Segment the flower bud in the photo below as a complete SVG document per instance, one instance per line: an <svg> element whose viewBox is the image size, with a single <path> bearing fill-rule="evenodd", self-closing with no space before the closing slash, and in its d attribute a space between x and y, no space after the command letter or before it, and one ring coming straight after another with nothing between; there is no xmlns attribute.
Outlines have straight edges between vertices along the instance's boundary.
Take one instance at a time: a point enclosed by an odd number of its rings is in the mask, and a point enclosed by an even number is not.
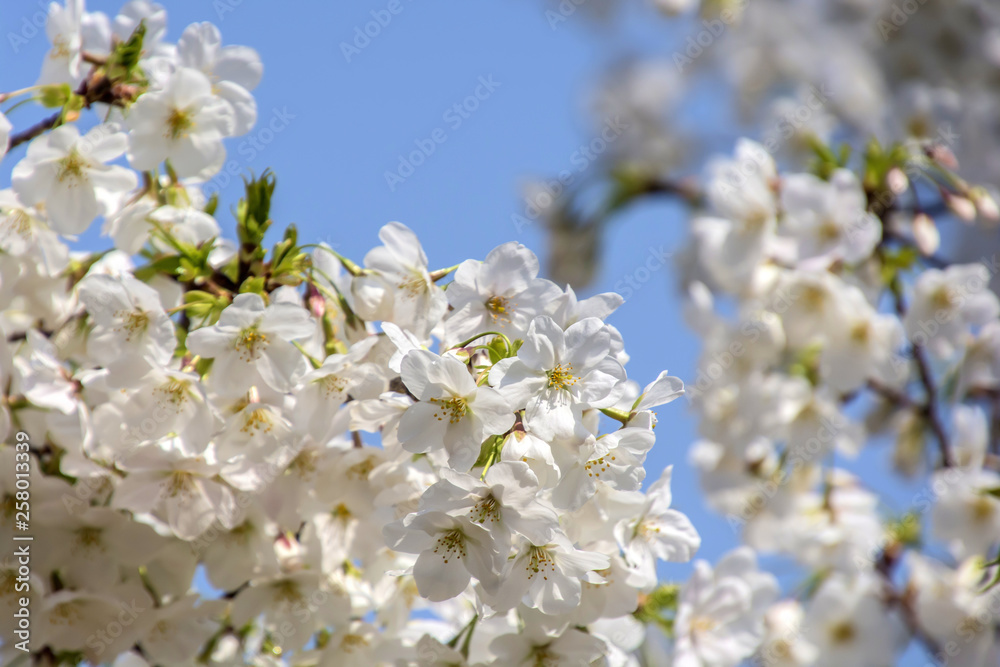
<svg viewBox="0 0 1000 667"><path fill-rule="evenodd" d="M895 195L899 195L906 191L909 187L909 179L903 171L897 167L890 169L886 176L886 183L891 192Z"/></svg>
<svg viewBox="0 0 1000 667"><path fill-rule="evenodd" d="M948 169L955 170L959 169L959 163L953 151L947 146L943 144L935 144L927 149L927 153L930 158L942 166Z"/></svg>
<svg viewBox="0 0 1000 667"><path fill-rule="evenodd" d="M985 188L977 186L970 189L969 195L975 205L980 217L988 221L993 222L1000 221L1000 210L995 200Z"/></svg>
<svg viewBox="0 0 1000 667"><path fill-rule="evenodd" d="M933 219L925 213L919 213L912 219L912 232L914 240L918 248L923 255L928 256L934 254L938 249L940 245L940 234Z"/></svg>
<svg viewBox="0 0 1000 667"><path fill-rule="evenodd" d="M976 217L976 207L971 200L963 196L954 195L942 190L942 195L947 206L952 212L957 217L964 222L972 222Z"/></svg>

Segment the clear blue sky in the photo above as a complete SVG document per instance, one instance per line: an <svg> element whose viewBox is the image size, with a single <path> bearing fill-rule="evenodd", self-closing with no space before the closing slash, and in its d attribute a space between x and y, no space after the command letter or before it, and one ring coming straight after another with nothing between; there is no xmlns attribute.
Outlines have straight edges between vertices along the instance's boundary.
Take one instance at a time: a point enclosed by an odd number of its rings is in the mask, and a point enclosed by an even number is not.
<svg viewBox="0 0 1000 667"><path fill-rule="evenodd" d="M570 167L571 154L592 136L581 104L601 67L634 53L656 51L668 57L685 36L665 21L629 16L627 38L595 26L580 10L552 28L540 0L441 3L428 0L397 0L402 10L348 63L339 45L391 4L389 0L273 3L260 0L180 0L169 3L168 40L175 41L188 23L207 20L219 26L225 43L257 48L265 66L262 84L254 91L259 110L257 130L229 142L230 157L243 170L273 168L279 180L273 215L279 226L295 221L303 241L322 239L358 261L377 241L377 229L388 221L399 220L419 233L434 269L481 257L501 242L520 240L545 258L545 237L537 227L519 231L511 222L512 214L523 212L518 189L530 176L548 176ZM682 320L671 268L659 270L610 320L622 331L631 357L629 376L645 385L664 368L692 383L699 345ZM684 399L659 409L658 443L648 459L648 479L655 480L665 465L674 464L674 505L689 514L704 538L700 557L713 560L738 542L727 523L704 507L694 471L686 463L687 448L696 438L695 422ZM658 204L636 207L620 218L606 238L603 267L587 294L608 290L644 263L652 248L681 249L685 224L680 207ZM40 7L34 2L5 2L0 20L0 90L33 84L48 40L40 33L14 54L6 36ZM392 192L383 174L439 127L447 138L422 165ZM500 84L459 126L445 111L475 92L481 76ZM232 230L227 209L241 194L240 180L223 188L219 219L225 229ZM883 469L887 452L883 448L861 460L864 469ZM275 135L263 130L277 113L289 118L286 127ZM122 3L91 0L87 6L114 15ZM918 487L893 486L901 508ZM665 575L686 578L689 565L667 567ZM94 234L82 240L88 249L107 246ZM0 185L9 183L10 160L0 172ZM15 127L22 127L32 116L14 113Z"/></svg>

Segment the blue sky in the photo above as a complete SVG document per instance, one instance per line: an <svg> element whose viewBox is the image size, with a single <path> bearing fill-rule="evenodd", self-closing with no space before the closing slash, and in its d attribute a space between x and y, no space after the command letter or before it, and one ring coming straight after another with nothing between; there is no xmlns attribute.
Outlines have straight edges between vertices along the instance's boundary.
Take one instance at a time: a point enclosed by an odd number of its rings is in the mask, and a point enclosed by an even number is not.
<svg viewBox="0 0 1000 667"><path fill-rule="evenodd" d="M511 217L525 212L517 193L531 176L549 176L569 167L574 151L594 136L582 108L591 83L603 66L633 54L652 51L670 56L685 34L647 13L627 17L627 37L591 23L582 7L553 26L541 1L436 3L429 0L355 0L351 2L276 3L257 0L169 1L168 40L175 41L188 23L207 20L219 26L226 44L250 45L259 51L265 67L262 84L254 91L259 111L258 127L247 136L229 141L229 156L239 171L273 169L279 180L273 215L279 226L294 221L302 241L326 241L357 261L376 243L379 226L395 219L413 228L421 238L433 268L450 266L466 258L481 258L500 243L518 239L545 258L545 236L535 225L518 230ZM645 385L664 368L692 383L700 345L682 320L671 267L654 272L609 321L622 330L630 356L629 376ZM674 505L689 514L704 538L700 557L713 560L738 542L727 522L706 509L685 453L696 438L696 425L684 398L659 410L658 442L647 463L649 480L656 479L664 466L674 464ZM630 208L605 237L604 260L597 279L584 294L606 291L644 265L651 252L680 250L684 236L683 209L668 202ZM34 35L14 53L7 36L42 6L35 2L6 2L0 21L0 91L33 84L48 42L43 34ZM433 140L435 151L401 183L387 184L386 172L398 169L400 157ZM238 177L228 184L216 179L223 199L218 216L225 229L233 230L227 210L242 192ZM340 43L352 43L374 12L386 23L374 37L345 56ZM720 122L716 108L707 103L692 110L703 125ZM883 470L885 448L864 456L859 466L868 470ZM466 118L450 109L478 91L481 99ZM114 15L122 3L90 1L87 6ZM904 502L920 487L889 485ZM689 565L665 568L666 576L686 578ZM35 118L27 111L11 116L18 129ZM107 247L94 233L81 241L87 248ZM0 172L0 184L8 184L11 159Z"/></svg>

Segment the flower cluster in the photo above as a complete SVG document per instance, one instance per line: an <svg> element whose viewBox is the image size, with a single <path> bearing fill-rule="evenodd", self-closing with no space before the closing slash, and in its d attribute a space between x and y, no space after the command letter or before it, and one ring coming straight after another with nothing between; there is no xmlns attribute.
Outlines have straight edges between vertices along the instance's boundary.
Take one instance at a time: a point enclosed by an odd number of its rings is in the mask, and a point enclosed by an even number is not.
<svg viewBox="0 0 1000 667"><path fill-rule="evenodd" d="M681 381L664 373L643 389L626 377L623 337L604 320L622 303L613 293L583 299L540 277L537 257L518 243L503 244L482 260L433 271L414 232L391 222L359 265L324 245L300 245L293 226L268 250L273 175L249 180L236 212L237 242L226 240L200 186L225 160L224 138L248 131L257 115L251 91L261 77L260 59L247 47L223 46L214 25L194 24L168 44L164 8L144 0L130 1L113 20L71 1L50 11L48 29L53 45L38 85L16 92L57 110L51 119L15 134L1 115L4 147L28 144L0 198L0 387L0 435L11 444L17 431L29 435L31 448L0 445L0 499L6 508L21 500L12 471L30 472L35 558L27 581L12 560L0 562L0 608L16 608L20 597L30 597L31 637L8 612L0 623L0 662L11 664L27 649L43 664L188 665L299 665L636 664L647 618L673 589L657 585L657 561L689 561L701 543L688 517L671 507L670 468L643 493L644 459L654 443L655 409L684 394ZM64 238L84 232L100 217L116 248L100 254L71 253ZM0 542L9 545L18 528L13 511L0 513ZM75 123L88 108L104 121L83 132Z"/></svg>
<svg viewBox="0 0 1000 667"><path fill-rule="evenodd" d="M998 427L1000 302L988 286L996 258L973 264L947 265L938 256L938 234L925 209L930 185L946 200L966 185L928 155L869 145L861 179L846 167L847 158L825 150L810 173L781 173L762 145L743 139L732 156L710 164L703 210L692 219L690 245L682 262L688 320L705 343L696 380L687 388L699 417L701 438L689 451L707 500L740 534L748 552L779 554L796 562L809 578L802 594L779 601L776 588L756 582L746 555L730 554L713 571L703 563L681 591L673 640L675 664L733 667L752 656L764 666L851 665L870 667L892 664L913 639L939 664L986 667L1000 660L1000 593L997 548L1000 543L1000 468ZM863 473L873 465L869 448L887 440L895 442L891 460L899 471L911 477L923 473L922 485L907 507L888 509ZM863 453L869 458L860 467L853 461Z"/></svg>
<svg viewBox="0 0 1000 667"><path fill-rule="evenodd" d="M552 274L579 285L592 279L592 266L581 267L579 256L599 258L598 244L607 214L621 209L621 202L642 194L677 194L690 200L692 194L676 174L701 169L722 138L731 142L749 131L773 155L799 162L810 157L815 147L834 138L861 145L871 136L903 142L959 160L964 175L984 185L958 194L955 203L966 212L1000 196L1000 133L993 110L1000 106L1000 14L993 0L965 0L955 3L920 0L646 0L608 0L607 7L644 5L645 22L612 21L616 11L588 12L591 17L610 22L607 32L617 35L613 43L645 44L649 25L660 27L662 40L615 63L595 87L588 134L601 148L598 165L584 165L591 176L569 182L553 174L527 188L524 213L530 218L541 216L551 231ZM977 261L984 247L1000 249L992 229L964 228L952 256L961 262ZM723 110L712 122L692 123L687 119L701 117L706 104ZM594 206L595 178L611 191L604 206ZM626 130L609 142L603 131L608 122ZM522 229L525 217L513 217L514 226Z"/></svg>

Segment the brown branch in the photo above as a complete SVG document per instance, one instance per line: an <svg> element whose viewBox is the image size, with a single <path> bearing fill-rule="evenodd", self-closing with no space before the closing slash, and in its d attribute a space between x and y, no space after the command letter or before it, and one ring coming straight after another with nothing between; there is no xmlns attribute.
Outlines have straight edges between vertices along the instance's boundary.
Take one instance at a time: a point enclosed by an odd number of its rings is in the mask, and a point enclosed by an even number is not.
<svg viewBox="0 0 1000 667"><path fill-rule="evenodd" d="M913 357L916 363L921 383L925 393L925 400L918 408L936 438L940 452L942 467L952 467L954 462L951 453L946 432L936 403L937 391L923 345L911 341ZM896 207L896 197L889 191L876 192L866 189L869 211L877 214L882 224L883 236L876 249L877 256L884 261L884 245L888 239L886 233L888 229L883 217ZM906 307L903 286L898 274L894 272L889 286L893 299L895 311L901 321L906 317Z"/></svg>
<svg viewBox="0 0 1000 667"><path fill-rule="evenodd" d="M8 150L11 150L20 144L29 141L39 135L53 128L59 121L62 113L60 112L54 114L50 117L20 132L11 135Z"/></svg>
<svg viewBox="0 0 1000 667"><path fill-rule="evenodd" d="M896 406L917 409L921 409L921 406L914 401L911 397L906 394L886 385L875 379L869 379L867 383L869 389L878 394Z"/></svg>
<svg viewBox="0 0 1000 667"><path fill-rule="evenodd" d="M941 466L946 467L952 467L953 461L946 432L943 425L936 401L937 392L924 347L914 342L912 346L912 355L916 363L920 380L926 394L925 401L921 407L921 411L937 441L941 455ZM906 308L902 285L898 275L894 275L890 283L890 289L892 293L896 312L901 319L905 318Z"/></svg>

